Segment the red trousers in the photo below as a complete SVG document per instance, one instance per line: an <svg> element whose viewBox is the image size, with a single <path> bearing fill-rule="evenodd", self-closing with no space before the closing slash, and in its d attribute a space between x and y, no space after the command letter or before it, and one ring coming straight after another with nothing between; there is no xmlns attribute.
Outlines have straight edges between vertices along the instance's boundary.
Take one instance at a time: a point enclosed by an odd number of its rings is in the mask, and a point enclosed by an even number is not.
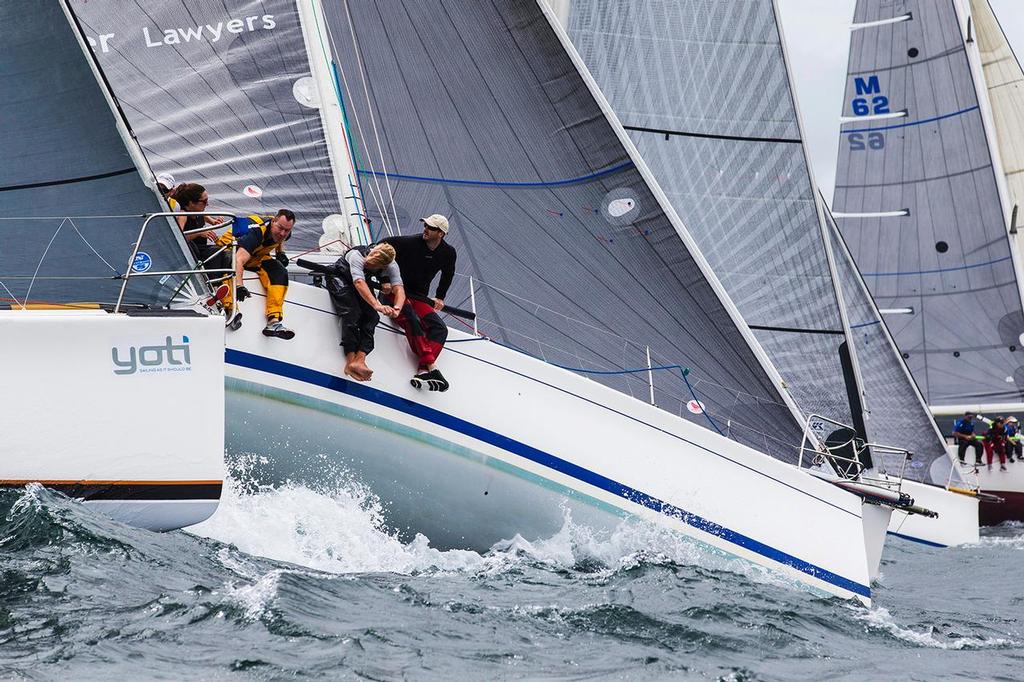
<svg viewBox="0 0 1024 682"><path fill-rule="evenodd" d="M1006 450L1004 441L994 441L984 440L984 447L986 454L988 466L991 466L993 462L993 455L994 451L998 454L1001 466L1006 464Z"/></svg>
<svg viewBox="0 0 1024 682"><path fill-rule="evenodd" d="M431 305L423 301L408 299L404 305L395 321L404 331L411 350L417 357L419 368L425 370L427 366L436 362L438 356L442 349L447 338L447 327Z"/></svg>

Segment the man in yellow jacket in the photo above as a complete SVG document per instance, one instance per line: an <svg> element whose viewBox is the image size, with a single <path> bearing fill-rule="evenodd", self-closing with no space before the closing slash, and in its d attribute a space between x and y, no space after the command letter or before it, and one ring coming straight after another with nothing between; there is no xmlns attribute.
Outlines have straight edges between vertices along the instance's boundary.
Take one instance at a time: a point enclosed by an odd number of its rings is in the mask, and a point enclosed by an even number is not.
<svg viewBox="0 0 1024 682"><path fill-rule="evenodd" d="M243 282L243 271L256 272L266 292L265 312L267 323L263 331L264 336L286 339L294 338L295 332L283 325L283 306L288 284L287 264L289 260L284 252L284 243L290 236L295 223L295 214L287 209L282 209L273 217L250 216L252 223L246 233L238 238L234 264L235 276L235 296L240 303L251 295ZM230 230L218 239L218 244L228 244L234 238ZM228 311L234 306L229 294L223 302Z"/></svg>

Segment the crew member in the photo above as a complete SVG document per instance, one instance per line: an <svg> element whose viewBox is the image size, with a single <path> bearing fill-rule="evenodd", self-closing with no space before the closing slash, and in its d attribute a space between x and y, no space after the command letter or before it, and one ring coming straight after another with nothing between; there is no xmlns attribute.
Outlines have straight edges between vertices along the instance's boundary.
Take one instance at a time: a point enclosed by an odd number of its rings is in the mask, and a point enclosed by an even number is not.
<svg viewBox="0 0 1024 682"><path fill-rule="evenodd" d="M962 417L957 419L954 424L952 435L957 443L957 456L961 464L965 463L965 453L968 447L973 447L975 451L975 463L978 465L982 464L982 443L975 439L975 434L974 413L969 411Z"/></svg>
<svg viewBox="0 0 1024 682"><path fill-rule="evenodd" d="M189 215L176 217L180 229L186 233L185 237L195 258L204 264L219 249L213 243L219 238L213 230L194 232L208 225L220 225L224 219L211 216ZM209 202L208 193L202 185L195 183L184 183L174 188L167 198L171 210L196 213L205 211Z"/></svg>
<svg viewBox="0 0 1024 682"><path fill-rule="evenodd" d="M1024 461L1024 456L1022 456L1022 450L1024 450L1024 446L1021 441L1021 437L1018 419L1014 416L1010 416L1006 420L1004 428L1007 440L1006 448L1009 462L1014 463L1014 455L1016 455L1018 461Z"/></svg>
<svg viewBox="0 0 1024 682"><path fill-rule="evenodd" d="M990 471L993 463L993 453L998 454L1000 462L1000 469L1006 472L1006 442L1005 423L1003 417L999 416L992 420L985 420L990 425L983 439L987 462L987 466Z"/></svg>
<svg viewBox="0 0 1024 682"><path fill-rule="evenodd" d="M327 277L326 286L341 320L341 343L346 361L344 373L359 382L371 380L373 372L366 364L366 357L374 349L374 332L382 314L395 319L406 300L402 276L395 261L395 249L387 244L378 244L371 246L359 246L349 249L334 265L333 274ZM395 306L382 304L374 295L367 280L385 276L390 283Z"/></svg>
<svg viewBox="0 0 1024 682"><path fill-rule="evenodd" d="M423 227L423 234L385 238L382 242L393 246L408 296L404 306L399 306L400 313L395 321L403 329L410 347L417 358L418 368L410 383L417 388L426 387L431 390L446 391L450 386L435 364L447 338L447 327L438 314L444 307L444 300L454 277L457 254L456 249L445 241L450 226L446 216L435 214L421 220ZM441 275L434 298L430 299L429 292L432 281L439 272ZM387 294L388 286L384 285L383 289Z"/></svg>
<svg viewBox="0 0 1024 682"><path fill-rule="evenodd" d="M243 282L243 271L256 272L266 293L265 312L267 322L263 331L264 335L288 340L294 338L295 332L283 325L283 307L289 281L287 272L288 258L284 251L284 243L290 236L296 220L294 213L288 209L282 209L273 217L249 216L253 221L246 233L237 239L234 267L235 273L235 296L240 303L251 295ZM228 245L233 237L230 230L219 239L219 245ZM232 302L229 295L224 301L225 308L232 309Z"/></svg>

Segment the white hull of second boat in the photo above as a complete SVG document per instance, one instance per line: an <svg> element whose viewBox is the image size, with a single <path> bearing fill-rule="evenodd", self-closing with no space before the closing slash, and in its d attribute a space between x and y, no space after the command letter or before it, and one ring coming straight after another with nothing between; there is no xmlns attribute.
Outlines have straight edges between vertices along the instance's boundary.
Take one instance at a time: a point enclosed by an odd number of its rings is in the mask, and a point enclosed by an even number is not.
<svg viewBox="0 0 1024 682"><path fill-rule="evenodd" d="M224 474L223 318L181 314L133 316L94 310L0 310L0 338L4 339L0 370L4 382L0 407L7 424L0 449L0 483L8 488L38 482L79 499L122 522L152 530L172 530L197 523L211 516L218 506Z"/></svg>
<svg viewBox="0 0 1024 682"><path fill-rule="evenodd" d="M1024 521L1024 462L1018 461L1006 464L1006 470L1001 470L998 456L994 456L992 466L985 464L979 466L959 465L965 481L976 479L982 492L997 497L999 501L982 500L979 511L981 524L987 526L996 525L1005 521ZM968 458L973 458L973 451L968 451Z"/></svg>
<svg viewBox="0 0 1024 682"><path fill-rule="evenodd" d="M979 539L979 502L977 497L949 491L941 487L904 479L901 490L913 497L915 505L935 512L939 515L934 518L897 510L893 512L888 530L889 534L904 539L935 547L951 547L977 543Z"/></svg>
<svg viewBox="0 0 1024 682"><path fill-rule="evenodd" d="M869 601L871 580L885 525L865 516L860 499L804 472L590 380L493 343L452 330L441 364L453 387L446 393L419 392L408 384L415 364L403 337L379 328L370 364L375 372L371 383L357 383L344 378L337 322L326 290L294 283L289 290L285 319L298 335L291 341L262 337L262 294L242 304L246 325L228 335L228 455L251 452L266 459L261 474L274 481L303 481L316 485L327 465L343 467L380 498L389 525L407 536L421 531L438 546L483 550L518 533L529 540L549 536L561 528L566 514L598 532L610 532L626 518L637 517L677 531L719 554L765 567L821 592Z"/></svg>

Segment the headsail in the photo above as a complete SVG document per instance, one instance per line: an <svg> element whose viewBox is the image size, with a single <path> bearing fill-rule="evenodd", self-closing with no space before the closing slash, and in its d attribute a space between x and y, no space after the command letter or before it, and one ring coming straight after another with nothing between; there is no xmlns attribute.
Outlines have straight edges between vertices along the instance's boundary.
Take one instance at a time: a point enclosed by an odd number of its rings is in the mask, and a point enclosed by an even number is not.
<svg viewBox="0 0 1024 682"><path fill-rule="evenodd" d="M851 50L843 116L850 120L842 125L834 204L835 215L845 239L879 307L904 311L885 320L931 408L1024 403L1024 319L1013 250L1008 235L998 184L966 46L966 23L954 1L858 0L851 36Z"/></svg>
<svg viewBox="0 0 1024 682"><path fill-rule="evenodd" d="M0 302L15 306L26 303L115 302L144 214L163 210L146 162L130 153L128 131L120 126L90 65L83 57L83 48L59 2L12 0L0 4L0 25L4 40L3 70L6 93L17 93L0 101L0 118L4 123L4 162L0 166L0 226L6 243L0 251ZM166 223L150 231L140 248L145 258L137 261L136 269L174 270L187 266L181 242ZM126 290L126 302L142 304L165 303L173 290L149 279L133 279Z"/></svg>
<svg viewBox="0 0 1024 682"><path fill-rule="evenodd" d="M1024 226L1024 72L997 19L988 0L971 0L973 27L981 57L989 101L991 106L1002 171L1006 179L1012 228L1016 228L1019 235Z"/></svg>
<svg viewBox="0 0 1024 682"><path fill-rule="evenodd" d="M868 410L865 435L872 441L898 445L919 454L912 476L927 482L932 461L946 457L942 441L887 338L844 248L830 239L828 254L815 189L802 142L801 128L773 2L721 3L712 11L705 2L666 2L659 0L628 3L576 0L569 17L570 33L633 139L734 300L804 410L849 423L853 420L840 358L840 345L852 338ZM841 294L849 319L844 321L838 298ZM913 433L905 428L910 421L924 429ZM942 482L950 471L943 465ZM758 87L735 87L756 82Z"/></svg>

